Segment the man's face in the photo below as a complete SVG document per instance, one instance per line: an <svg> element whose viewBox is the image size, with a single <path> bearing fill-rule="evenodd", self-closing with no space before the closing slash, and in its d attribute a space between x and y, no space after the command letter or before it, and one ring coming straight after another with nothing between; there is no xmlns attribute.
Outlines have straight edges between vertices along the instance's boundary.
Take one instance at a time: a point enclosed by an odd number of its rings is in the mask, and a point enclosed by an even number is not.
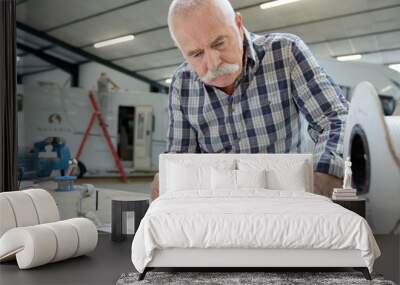
<svg viewBox="0 0 400 285"><path fill-rule="evenodd" d="M228 87L232 85L241 73L242 69L243 47L243 33L242 20L240 15L236 15L235 24L238 28L233 27L219 9L210 9L202 8L186 16L184 15L177 15L173 21L173 28L175 37L178 44L185 59L203 81L207 84L221 88Z"/></svg>

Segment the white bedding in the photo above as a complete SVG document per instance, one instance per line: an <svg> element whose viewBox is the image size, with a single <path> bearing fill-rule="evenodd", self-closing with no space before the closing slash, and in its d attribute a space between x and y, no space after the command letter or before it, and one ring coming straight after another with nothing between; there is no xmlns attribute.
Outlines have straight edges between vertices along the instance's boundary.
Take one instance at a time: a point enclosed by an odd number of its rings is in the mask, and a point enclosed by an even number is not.
<svg viewBox="0 0 400 285"><path fill-rule="evenodd" d="M380 254L379 248L365 219L354 213L339 206L325 197L305 192L258 189L243 189L239 191L220 191L212 193L195 191L173 192L164 194L152 203L141 223L134 238L132 246L132 261L136 269L141 273L152 258L155 249L175 248L254 248L325 249L358 249L371 273L374 261Z"/></svg>

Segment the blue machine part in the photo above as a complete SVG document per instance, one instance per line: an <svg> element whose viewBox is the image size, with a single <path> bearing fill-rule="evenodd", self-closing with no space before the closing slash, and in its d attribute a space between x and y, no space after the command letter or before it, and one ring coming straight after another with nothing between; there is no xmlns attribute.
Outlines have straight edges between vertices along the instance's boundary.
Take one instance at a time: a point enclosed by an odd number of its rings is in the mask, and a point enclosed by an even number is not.
<svg viewBox="0 0 400 285"><path fill-rule="evenodd" d="M69 167L69 163L72 158L69 148L66 145L64 139L57 137L49 137L42 141L35 143L33 149L27 153L18 153L18 161L21 179L27 179L49 177L53 170L60 170L61 175L65 174ZM47 153L53 154L52 158L41 157L41 153Z"/></svg>

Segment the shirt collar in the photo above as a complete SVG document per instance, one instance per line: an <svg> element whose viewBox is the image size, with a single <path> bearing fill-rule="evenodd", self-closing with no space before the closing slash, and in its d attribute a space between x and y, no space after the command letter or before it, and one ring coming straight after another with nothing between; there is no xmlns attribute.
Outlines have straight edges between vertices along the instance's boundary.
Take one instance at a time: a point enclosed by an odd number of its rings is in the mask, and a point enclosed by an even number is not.
<svg viewBox="0 0 400 285"><path fill-rule="evenodd" d="M247 29L243 27L244 33L244 45L246 46L245 51L246 49L246 57L252 60L254 61L252 62L256 62L256 54L254 48L253 42L254 38L254 34L250 33Z"/></svg>

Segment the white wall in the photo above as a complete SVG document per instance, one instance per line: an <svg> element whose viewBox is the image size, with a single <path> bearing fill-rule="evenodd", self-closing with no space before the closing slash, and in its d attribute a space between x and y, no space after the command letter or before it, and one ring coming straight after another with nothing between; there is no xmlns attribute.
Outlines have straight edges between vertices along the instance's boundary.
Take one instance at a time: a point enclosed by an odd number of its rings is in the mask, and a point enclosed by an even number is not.
<svg viewBox="0 0 400 285"><path fill-rule="evenodd" d="M70 78L71 78L70 74L65 72L60 69L56 69L49 71L35 74L26 76L24 76L23 81L23 85L29 85L36 84L39 82L50 82L55 83L58 85L62 87L66 85L66 86L70 86Z"/></svg>
<svg viewBox="0 0 400 285"><path fill-rule="evenodd" d="M97 81L102 71L106 72L111 79L124 91L140 91L149 92L150 88L149 84L134 78L130 76L102 65L94 62L88 63L80 66L79 83L79 87L88 90L95 88L97 90ZM52 82L62 87L66 86L70 86L70 75L67 73L59 69L49 71L23 77L23 84L30 85L35 84L40 81L45 82Z"/></svg>
<svg viewBox="0 0 400 285"><path fill-rule="evenodd" d="M140 91L149 92L150 88L149 84L142 81L136 79L123 73L114 70L98 63L91 62L86 64L81 65L80 70L80 87L84 89L89 90L93 88L97 89L97 81L99 77L101 72L106 72L110 79L114 81L122 90L127 91L134 91L132 92Z"/></svg>

